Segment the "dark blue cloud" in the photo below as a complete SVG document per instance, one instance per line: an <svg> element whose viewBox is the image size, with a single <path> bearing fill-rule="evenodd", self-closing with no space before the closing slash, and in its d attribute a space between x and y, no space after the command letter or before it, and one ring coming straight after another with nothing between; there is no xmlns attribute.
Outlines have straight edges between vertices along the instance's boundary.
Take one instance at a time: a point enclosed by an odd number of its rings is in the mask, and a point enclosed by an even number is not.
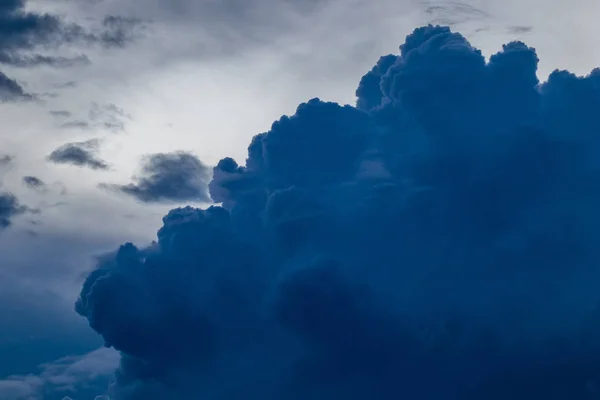
<svg viewBox="0 0 600 400"><path fill-rule="evenodd" d="M87 167L98 170L105 170L109 168L108 164L96 156L99 143L97 140L93 139L83 142L76 142L63 145L51 152L47 158L50 161L57 164L69 164L81 167Z"/></svg>
<svg viewBox="0 0 600 400"><path fill-rule="evenodd" d="M222 204L205 209L179 208L165 216L156 242L145 248L127 244L101 260L84 284L76 308L107 343L123 354L112 391L116 400L214 398L241 399L474 399L590 398L598 384L600 357L599 283L600 195L599 139L600 69L582 77L558 70L541 84L536 77L538 59L535 50L519 42L508 43L488 60L461 35L445 27L429 26L415 30L400 48L400 54L383 57L361 81L357 93L357 108L314 99L300 105L293 116L285 116L251 141L245 166L228 157L216 165L209 187L212 200ZM182 181L178 173L172 178L131 186L133 194Z"/></svg>
<svg viewBox="0 0 600 400"><path fill-rule="evenodd" d="M141 175L135 178L136 182L124 185L106 184L100 184L101 188L122 193L133 197L139 201L146 203L179 202L191 201L202 202L209 201L207 187L210 174L210 170L194 154L183 152L176 152L172 153L157 153L146 157L143 162Z"/></svg>
<svg viewBox="0 0 600 400"><path fill-rule="evenodd" d="M5 229L12 225L12 219L17 216L29 211L29 208L21 204L17 198L12 193L4 192L0 192L0 231Z"/></svg>

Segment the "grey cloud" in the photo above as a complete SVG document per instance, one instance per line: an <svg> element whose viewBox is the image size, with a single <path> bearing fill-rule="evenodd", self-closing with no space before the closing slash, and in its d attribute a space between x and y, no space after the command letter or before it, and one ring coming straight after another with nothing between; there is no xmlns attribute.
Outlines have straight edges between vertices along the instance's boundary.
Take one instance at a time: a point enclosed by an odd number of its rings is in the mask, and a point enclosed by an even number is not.
<svg viewBox="0 0 600 400"><path fill-rule="evenodd" d="M0 63L8 64L14 67L19 67L23 68L30 67L35 67L43 65L59 68L63 68L82 65L88 65L92 63L86 55L81 55L73 57L53 56L48 56L39 54L25 55L10 53L0 53Z"/></svg>
<svg viewBox="0 0 600 400"><path fill-rule="evenodd" d="M86 130L91 128L90 124L88 121L78 120L75 120L71 121L65 122L60 125L62 128L71 129L82 129Z"/></svg>
<svg viewBox="0 0 600 400"><path fill-rule="evenodd" d="M141 32L145 26L145 23L140 19L133 17L128 17L109 15L103 19L103 26L105 30L101 35L102 40L106 46L123 47L130 42L141 36Z"/></svg>
<svg viewBox="0 0 600 400"><path fill-rule="evenodd" d="M12 164L14 160L14 156L5 154L1 154L3 155L0 155L0 167L8 166L8 165Z"/></svg>
<svg viewBox="0 0 600 400"><path fill-rule="evenodd" d="M467 3L457 2L426 2L422 4L425 6L425 12L431 17L429 23L436 25L438 24L451 26L475 20L476 21L484 20L490 17L488 13Z"/></svg>
<svg viewBox="0 0 600 400"><path fill-rule="evenodd" d="M272 44L275 34L280 40L287 34L302 30L310 20L319 10L333 2L329 0L296 1L290 0L252 0L199 1L179 0L149 3L141 0L108 0L83 3L80 7L91 13L134 15L145 21L151 21L150 29L146 29L147 36L151 35L157 46L161 46L166 52L190 55L190 48L193 48L194 56L201 54L204 58L223 57L238 55L257 45ZM184 41L173 45L173 41L168 41L168 36L184 34L189 34Z"/></svg>
<svg viewBox="0 0 600 400"><path fill-rule="evenodd" d="M175 152L173 153L159 153L148 156L143 160L141 175L134 178L134 183L124 185L108 184L99 184L101 188L129 195L141 202L148 203L176 202L189 201L209 202L208 185L212 171L200 161L195 155L184 152Z"/></svg>
<svg viewBox="0 0 600 400"><path fill-rule="evenodd" d="M122 20L118 17L105 19L99 33L92 32L80 25L72 22L67 22L59 16L46 13L37 13L26 6L26 0L11 0L3 2L0 8L0 23L4 27L0 33L0 62L20 67L44 64L57 67L61 67L88 62L87 57L83 55L71 58L41 55L35 52L38 47L55 48L67 44L83 43L88 44L100 44L111 47L117 46L122 47L124 43L114 41L115 37L128 36L128 32L134 27L134 21Z"/></svg>
<svg viewBox="0 0 600 400"><path fill-rule="evenodd" d="M71 112L64 110L52 110L48 112L53 116L58 117L69 117L73 114Z"/></svg>
<svg viewBox="0 0 600 400"><path fill-rule="evenodd" d="M92 169L97 169L104 170L108 169L108 164L104 161L96 157L95 152L96 154L99 144L99 140L94 139L83 142L68 143L56 149L48 156L48 160L54 163L61 164L69 164L81 167L88 167Z"/></svg>
<svg viewBox="0 0 600 400"><path fill-rule="evenodd" d="M69 81L65 82L59 83L52 85L56 88L62 89L67 88L73 88L77 87L77 82L73 81Z"/></svg>
<svg viewBox="0 0 600 400"><path fill-rule="evenodd" d="M0 72L0 102L4 102L24 100L33 100L34 96L26 92L21 85L14 80L6 76L4 73Z"/></svg>
<svg viewBox="0 0 600 400"><path fill-rule="evenodd" d="M90 110L88 114L89 119L93 122L95 126L100 127L116 132L125 131L125 120L132 120L131 116L128 114L121 108L116 105L111 103L103 105L93 102Z"/></svg>
<svg viewBox="0 0 600 400"><path fill-rule="evenodd" d="M128 114L121 108L111 103L101 105L92 101L90 109L86 117L65 122L60 125L62 128L71 129L89 130L92 129L105 129L116 133L124 131L126 127L126 120L131 120L131 116ZM66 116L65 114L61 114L61 116Z"/></svg>
<svg viewBox="0 0 600 400"><path fill-rule="evenodd" d="M509 34L521 34L528 33L532 32L533 28L532 26L511 26L507 28Z"/></svg>
<svg viewBox="0 0 600 400"><path fill-rule="evenodd" d="M39 191L44 191L46 188L46 184L40 179L34 176L24 176L22 179L23 184L27 187L34 190Z"/></svg>

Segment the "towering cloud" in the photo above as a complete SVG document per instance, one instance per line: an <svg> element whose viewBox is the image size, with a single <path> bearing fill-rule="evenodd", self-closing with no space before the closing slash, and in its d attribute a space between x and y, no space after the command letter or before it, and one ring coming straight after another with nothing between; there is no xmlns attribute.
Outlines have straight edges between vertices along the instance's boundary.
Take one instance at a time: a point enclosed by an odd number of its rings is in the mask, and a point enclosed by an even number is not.
<svg viewBox="0 0 600 400"><path fill-rule="evenodd" d="M409 34L398 55L384 56L359 83L356 108L313 99L299 106L294 116L285 116L251 141L245 166L228 157L215 167L209 195L219 204L205 209L179 208L165 215L156 243L141 249L129 243L102 260L84 284L75 309L122 356L110 394L117 400L157 399L475 399L590 398L597 387L600 368L600 284L599 141L600 69L582 78L565 71L555 71L544 84L535 77L538 59L534 50L519 42L509 43L487 61L464 37L441 26L425 26Z"/></svg>

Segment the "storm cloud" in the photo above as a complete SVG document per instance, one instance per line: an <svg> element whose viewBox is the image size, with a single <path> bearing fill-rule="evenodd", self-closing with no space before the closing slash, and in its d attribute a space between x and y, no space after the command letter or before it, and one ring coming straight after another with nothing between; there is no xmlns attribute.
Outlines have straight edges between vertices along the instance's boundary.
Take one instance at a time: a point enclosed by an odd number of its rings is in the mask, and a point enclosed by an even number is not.
<svg viewBox="0 0 600 400"><path fill-rule="evenodd" d="M398 54L384 56L359 82L356 107L313 99L299 105L294 115L281 117L268 131L253 137L245 164L225 157L214 169L209 191L216 205L203 209L188 207L174 209L165 216L154 244L138 247L128 242L99 262L84 284L75 308L106 343L122 354L110 393L116 400L213 398L228 399L474 399L588 398L596 385L600 368L599 272L600 203L600 121L597 110L600 99L600 68L583 77L557 70L543 84L537 80L537 52L522 42L508 43L488 60L461 35L445 27L428 25L408 35ZM150 156L137 182L117 188L147 202L163 196L185 200L189 182L203 182L202 165L192 156Z"/></svg>

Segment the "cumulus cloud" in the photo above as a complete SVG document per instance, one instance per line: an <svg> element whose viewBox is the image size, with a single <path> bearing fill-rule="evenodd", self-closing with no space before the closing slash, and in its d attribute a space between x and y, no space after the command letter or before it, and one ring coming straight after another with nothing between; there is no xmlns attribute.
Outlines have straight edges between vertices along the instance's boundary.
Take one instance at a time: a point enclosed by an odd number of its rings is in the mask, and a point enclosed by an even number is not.
<svg viewBox="0 0 600 400"><path fill-rule="evenodd" d="M211 171L194 155L186 152L176 152L172 153L157 153L144 158L140 176L134 178L136 182L124 185L108 184L100 184L101 188L122 193L133 197L141 202L148 203L175 202L189 201L204 202L209 201L207 189Z"/></svg>
<svg viewBox="0 0 600 400"><path fill-rule="evenodd" d="M121 357L110 393L116 400L209 398L216 399L477 399L586 398L597 385L600 355L599 283L600 193L600 120L596 114L600 98L600 68L583 77L557 70L542 84L536 76L538 60L535 50L520 42L508 43L488 60L461 35L445 27L425 26L408 35L398 54L385 56L359 82L356 107L311 99L252 139L245 164L226 157L214 168L209 196L221 206L176 208L165 215L155 243L141 248L128 243L101 261L85 282L75 308ZM197 173L181 174L181 165L196 172L197 160L163 155L149 160L138 183L118 188L145 201L170 192L183 201L179 188Z"/></svg>
<svg viewBox="0 0 600 400"><path fill-rule="evenodd" d="M57 164L69 164L81 167L87 167L94 169L105 170L109 168L108 164L104 161L98 158L95 153L97 152L99 144L99 140L94 139L83 142L68 143L59 147L50 153L48 160Z"/></svg>

